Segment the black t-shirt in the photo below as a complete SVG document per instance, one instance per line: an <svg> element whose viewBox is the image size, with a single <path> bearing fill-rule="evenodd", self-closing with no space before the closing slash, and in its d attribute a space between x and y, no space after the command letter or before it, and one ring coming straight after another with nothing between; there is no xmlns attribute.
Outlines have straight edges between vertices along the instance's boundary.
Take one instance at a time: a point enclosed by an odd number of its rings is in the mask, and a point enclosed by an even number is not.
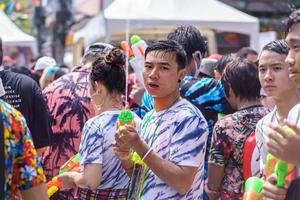
<svg viewBox="0 0 300 200"><path fill-rule="evenodd" d="M52 133L49 115L45 101L41 90L35 81L29 77L6 70L1 70L0 74L6 94L5 96L7 101L15 108L20 111L25 118L31 133L35 148L40 148L51 145Z"/></svg>

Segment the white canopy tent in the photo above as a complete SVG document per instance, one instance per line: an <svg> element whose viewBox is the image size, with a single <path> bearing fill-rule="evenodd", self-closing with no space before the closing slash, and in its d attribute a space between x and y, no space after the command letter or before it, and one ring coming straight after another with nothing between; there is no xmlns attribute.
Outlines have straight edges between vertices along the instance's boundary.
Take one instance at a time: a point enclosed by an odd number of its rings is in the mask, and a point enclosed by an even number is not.
<svg viewBox="0 0 300 200"><path fill-rule="evenodd" d="M259 45L259 20L256 18L242 12L216 0L115 0L111 5L106 8L104 12L104 16L106 21L106 41L108 41L113 32L125 31L128 20L130 29L136 28L153 27L169 25L194 25L199 27L216 29L221 31L225 31L246 34L250 36L250 46L258 51Z"/></svg>
<svg viewBox="0 0 300 200"><path fill-rule="evenodd" d="M18 28L7 16L4 12L0 10L0 36L4 45L11 46L16 46L27 47L31 48L33 54L37 56L37 42L35 38L25 33Z"/></svg>

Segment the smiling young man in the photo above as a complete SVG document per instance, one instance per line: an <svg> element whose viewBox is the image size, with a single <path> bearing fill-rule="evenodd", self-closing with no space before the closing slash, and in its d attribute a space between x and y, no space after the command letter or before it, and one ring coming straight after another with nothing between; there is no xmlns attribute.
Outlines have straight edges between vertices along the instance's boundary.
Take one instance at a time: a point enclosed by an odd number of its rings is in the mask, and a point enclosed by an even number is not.
<svg viewBox="0 0 300 200"><path fill-rule="evenodd" d="M130 199L203 199L204 169L204 159L206 143L208 132L207 123L199 110L186 100L181 98L179 94L179 82L185 76L186 57L185 53L181 46L176 42L171 40L157 41L148 47L145 53L144 82L147 90L154 98L154 109L147 114L143 121L141 134L139 135L133 128L128 126L120 128L116 135L116 143L115 152L122 161L124 167L128 172L133 174L131 185L139 188L137 193L132 193ZM130 149L136 152L142 159L145 164L143 171L135 165L135 169L132 173L133 163L129 158Z"/></svg>

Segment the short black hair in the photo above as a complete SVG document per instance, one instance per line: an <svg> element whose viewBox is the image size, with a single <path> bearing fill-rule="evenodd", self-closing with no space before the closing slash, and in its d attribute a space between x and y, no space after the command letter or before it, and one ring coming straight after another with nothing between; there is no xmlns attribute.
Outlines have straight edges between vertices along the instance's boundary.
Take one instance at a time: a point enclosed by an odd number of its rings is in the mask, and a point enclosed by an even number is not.
<svg viewBox="0 0 300 200"><path fill-rule="evenodd" d="M92 64L92 68L89 79L90 79L91 84L95 89L95 82L99 82L105 86L108 91L108 92L113 93L123 94L125 91L125 84L126 80L125 69L125 59L126 59L125 55L121 50L117 48L113 48L112 50L107 53L104 57L100 58L99 58Z"/></svg>
<svg viewBox="0 0 300 200"><path fill-rule="evenodd" d="M283 40L275 40L268 43L268 44L263 47L262 52L265 50L266 50L278 53L279 54L288 55L289 49L287 42Z"/></svg>
<svg viewBox="0 0 300 200"><path fill-rule="evenodd" d="M300 9L298 9L294 11L290 14L287 22L285 34L287 35L290 31L290 30L295 24L300 23Z"/></svg>
<svg viewBox="0 0 300 200"><path fill-rule="evenodd" d="M245 58L250 54L254 55L258 55L258 53L253 49L249 47L242 47L236 54L236 56L241 58Z"/></svg>
<svg viewBox="0 0 300 200"><path fill-rule="evenodd" d="M2 40L0 36L0 65L2 65L3 59L3 53L2 44Z"/></svg>
<svg viewBox="0 0 300 200"><path fill-rule="evenodd" d="M175 40L177 42L182 46L186 53L187 57L187 63L190 63L193 58L193 53L196 51L200 51L203 58L205 56L207 49L206 41L204 37L201 34L199 30L195 27L190 25L191 26L180 26L175 29L167 35L167 39L171 40Z"/></svg>
<svg viewBox="0 0 300 200"><path fill-rule="evenodd" d="M156 41L150 44L149 45L146 50L145 53L145 58L151 52L156 51L164 53L170 53L175 55L177 64L178 64L178 70L183 69L184 69L187 63L187 59L186 54L182 46L177 42L173 40L159 40L161 41Z"/></svg>
<svg viewBox="0 0 300 200"><path fill-rule="evenodd" d="M256 65L252 62L245 59L240 58L236 58L236 59L229 63L226 67L223 73L221 80L225 93L228 98L229 94L229 88L231 88L236 96L241 99L246 100L255 100L259 99L261 86L259 80L258 73L258 69Z"/></svg>
<svg viewBox="0 0 300 200"><path fill-rule="evenodd" d="M221 57L218 61L215 66L215 70L221 74L221 76L227 64L232 61L236 58L236 55L232 53L228 54L226 54Z"/></svg>

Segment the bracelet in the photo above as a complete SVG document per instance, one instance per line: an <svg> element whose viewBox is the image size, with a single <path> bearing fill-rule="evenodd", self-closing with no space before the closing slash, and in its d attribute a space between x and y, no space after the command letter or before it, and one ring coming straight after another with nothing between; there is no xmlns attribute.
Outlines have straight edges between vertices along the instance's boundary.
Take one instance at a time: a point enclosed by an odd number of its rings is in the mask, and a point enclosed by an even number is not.
<svg viewBox="0 0 300 200"><path fill-rule="evenodd" d="M143 155L142 159L144 162L144 160L153 150L153 148L148 148L146 153Z"/></svg>

